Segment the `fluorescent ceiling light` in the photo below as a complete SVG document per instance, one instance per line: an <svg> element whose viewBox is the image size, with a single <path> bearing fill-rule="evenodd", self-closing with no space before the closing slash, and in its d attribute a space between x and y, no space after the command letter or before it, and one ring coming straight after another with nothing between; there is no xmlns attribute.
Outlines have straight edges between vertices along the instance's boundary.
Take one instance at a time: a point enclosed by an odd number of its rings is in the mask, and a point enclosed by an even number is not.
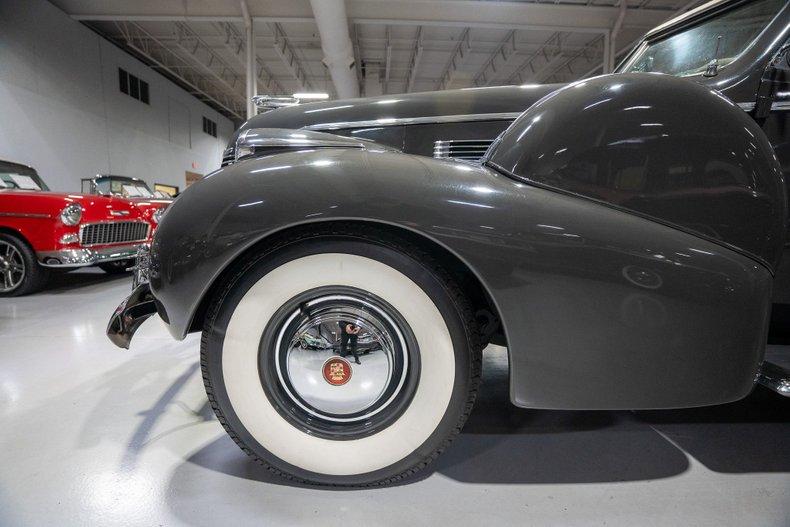
<svg viewBox="0 0 790 527"><path fill-rule="evenodd" d="M321 100L328 99L330 96L326 93L295 93L291 96L296 99L310 99Z"/></svg>

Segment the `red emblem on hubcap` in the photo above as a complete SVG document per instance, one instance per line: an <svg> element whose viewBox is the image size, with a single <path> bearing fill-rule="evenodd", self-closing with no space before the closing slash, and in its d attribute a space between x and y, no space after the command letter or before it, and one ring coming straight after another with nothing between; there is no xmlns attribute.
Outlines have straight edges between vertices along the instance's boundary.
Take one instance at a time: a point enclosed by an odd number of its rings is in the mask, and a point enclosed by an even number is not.
<svg viewBox="0 0 790 527"><path fill-rule="evenodd" d="M322 369L324 379L330 384L334 386L340 386L346 383L350 380L352 373L351 364L346 360L339 357L332 357L325 362Z"/></svg>

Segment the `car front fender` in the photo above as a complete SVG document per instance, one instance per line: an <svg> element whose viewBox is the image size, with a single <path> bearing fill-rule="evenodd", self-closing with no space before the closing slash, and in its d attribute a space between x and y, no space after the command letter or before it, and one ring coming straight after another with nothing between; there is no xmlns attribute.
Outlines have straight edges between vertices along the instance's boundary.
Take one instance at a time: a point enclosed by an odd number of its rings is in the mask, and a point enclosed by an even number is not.
<svg viewBox="0 0 790 527"><path fill-rule="evenodd" d="M161 314L175 337L183 339L203 298L224 270L248 249L287 228L328 221L378 222L412 231L450 250L478 277L497 307L507 339L511 374L511 397L518 406L547 408L661 408L715 404L738 399L750 391L763 353L770 301L771 275L767 268L747 256L701 237L600 203L532 186L481 166L382 151L329 149L282 154L240 162L215 172L188 188L170 207L156 233L152 253L151 287Z"/></svg>

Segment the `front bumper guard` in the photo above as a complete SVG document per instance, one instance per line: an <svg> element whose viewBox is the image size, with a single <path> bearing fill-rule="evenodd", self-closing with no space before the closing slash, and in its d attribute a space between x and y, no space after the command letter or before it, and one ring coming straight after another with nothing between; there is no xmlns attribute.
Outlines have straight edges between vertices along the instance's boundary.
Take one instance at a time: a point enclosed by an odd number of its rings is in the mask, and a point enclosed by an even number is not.
<svg viewBox="0 0 790 527"><path fill-rule="evenodd" d="M73 268L91 266L103 263L135 258L137 254L138 248L143 244L135 244L133 245L116 246L97 249L80 248L55 251L39 252L37 255L39 262L42 266L56 268Z"/></svg>
<svg viewBox="0 0 790 527"><path fill-rule="evenodd" d="M148 283L144 283L137 286L133 291L116 309L109 321L106 332L109 339L118 347L128 349L133 336L142 323L156 312L155 302Z"/></svg>

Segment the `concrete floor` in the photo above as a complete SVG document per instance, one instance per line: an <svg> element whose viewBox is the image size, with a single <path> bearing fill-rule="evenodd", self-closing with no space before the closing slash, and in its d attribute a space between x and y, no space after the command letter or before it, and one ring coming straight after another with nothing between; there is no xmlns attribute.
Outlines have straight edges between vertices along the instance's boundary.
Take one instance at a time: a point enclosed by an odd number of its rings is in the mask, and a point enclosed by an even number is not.
<svg viewBox="0 0 790 527"><path fill-rule="evenodd" d="M60 277L47 291L25 298L0 300L0 525L381 525L714 525L790 526L790 401L760 389L740 403L705 409L652 412L561 412L519 410L508 404L503 350L487 354L484 392L463 434L429 472L411 483L392 488L369 490L332 490L294 485L269 475L243 454L225 434L208 408L199 372L196 334L179 343L170 339L158 318L144 323L129 352L114 348L104 336L106 318L129 289L129 277L109 277L98 271L82 271Z"/></svg>

